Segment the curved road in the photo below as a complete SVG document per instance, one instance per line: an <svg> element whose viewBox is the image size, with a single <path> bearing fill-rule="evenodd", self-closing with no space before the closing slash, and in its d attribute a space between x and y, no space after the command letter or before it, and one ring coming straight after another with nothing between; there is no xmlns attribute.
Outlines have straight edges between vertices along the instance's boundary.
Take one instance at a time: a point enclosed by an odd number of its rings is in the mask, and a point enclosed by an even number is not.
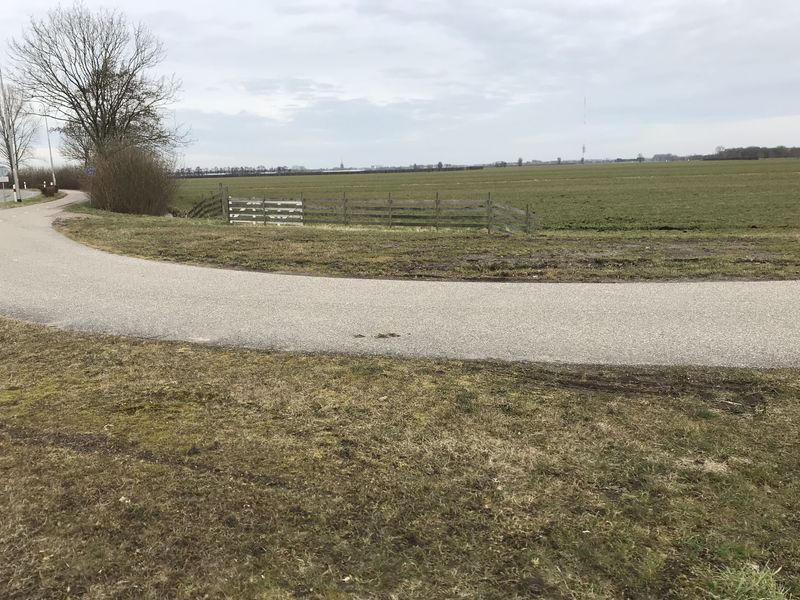
<svg viewBox="0 0 800 600"><path fill-rule="evenodd" d="M390 355L615 364L709 365L768 367L800 366L800 282L744 282L593 284L495 283L366 280L252 273L147 261L97 251L70 241L50 227L63 205L83 198L77 192L60 201L0 211L0 315L72 329L154 338L283 350L386 354Z"/></svg>

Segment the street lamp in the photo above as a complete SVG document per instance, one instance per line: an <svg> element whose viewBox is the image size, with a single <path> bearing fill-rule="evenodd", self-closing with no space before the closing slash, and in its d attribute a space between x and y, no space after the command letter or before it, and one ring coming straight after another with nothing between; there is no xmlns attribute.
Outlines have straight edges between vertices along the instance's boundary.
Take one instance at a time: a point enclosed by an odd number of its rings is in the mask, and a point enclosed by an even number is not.
<svg viewBox="0 0 800 600"><path fill-rule="evenodd" d="M57 188L57 183L55 174L54 170L52 149L46 112L44 106L42 106L42 115L44 119L45 128L47 141L48 145L49 159L51 171L51 181L53 186Z"/></svg>
<svg viewBox="0 0 800 600"><path fill-rule="evenodd" d="M52 149L50 137L50 132L47 119L47 113L46 108L43 104L41 107L41 113L30 112L30 114L43 117L44 121L46 135L48 147L49 157L49 161L51 172L51 182L53 186L57 186L56 175L55 177Z"/></svg>

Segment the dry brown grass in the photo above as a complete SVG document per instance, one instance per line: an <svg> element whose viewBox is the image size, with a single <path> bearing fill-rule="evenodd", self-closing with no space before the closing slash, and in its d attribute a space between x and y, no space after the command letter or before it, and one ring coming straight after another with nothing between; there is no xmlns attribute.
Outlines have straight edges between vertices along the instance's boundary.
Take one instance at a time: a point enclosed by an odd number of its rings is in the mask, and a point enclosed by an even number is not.
<svg viewBox="0 0 800 600"><path fill-rule="evenodd" d="M153 259L263 271L373 277L484 280L561 281L599 281L705 279L792 279L800 277L800 234L796 229L699 232L679 231L540 231L534 236L449 231L327 228L319 227L280 228L275 226L237 227L218 221L131 217L84 211L84 218L61 221L56 227L72 238L100 249Z"/></svg>
<svg viewBox="0 0 800 600"><path fill-rule="evenodd" d="M754 563L778 572L771 583L798 594L800 570L800 471L796 451L800 425L798 371L575 367L269 353L68 333L0 319L0 596L7 598L298 598L456 598L708 598L708 590L727 589L720 578Z"/></svg>

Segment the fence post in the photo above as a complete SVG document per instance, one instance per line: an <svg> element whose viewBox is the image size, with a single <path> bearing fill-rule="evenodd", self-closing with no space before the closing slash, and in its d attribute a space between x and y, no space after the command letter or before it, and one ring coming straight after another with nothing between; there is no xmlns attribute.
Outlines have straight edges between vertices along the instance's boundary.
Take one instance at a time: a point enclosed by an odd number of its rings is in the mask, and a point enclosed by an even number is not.
<svg viewBox="0 0 800 600"><path fill-rule="evenodd" d="M263 215L263 224L266 225L267 223L266 199L266 197L265 196L262 200L261 206Z"/></svg>
<svg viewBox="0 0 800 600"><path fill-rule="evenodd" d="M223 213L223 217L227 217L229 221L229 213L228 200L227 195L223 195L223 185L220 181L218 191L219 198ZM214 193L211 193L210 197L214 198Z"/></svg>
<svg viewBox="0 0 800 600"><path fill-rule="evenodd" d="M389 228L393 227L392 219L393 215L393 208L392 195L390 191L388 194L388 222Z"/></svg>
<svg viewBox="0 0 800 600"><path fill-rule="evenodd" d="M491 235L493 224L493 205L491 195L491 191L487 195L487 233Z"/></svg>
<svg viewBox="0 0 800 600"><path fill-rule="evenodd" d="M440 213L440 200L439 193L437 190L435 198L435 228L438 232L439 227Z"/></svg>
<svg viewBox="0 0 800 600"><path fill-rule="evenodd" d="M532 230L532 222L530 204L526 204L525 224L526 234L531 236Z"/></svg>
<svg viewBox="0 0 800 600"><path fill-rule="evenodd" d="M343 192L342 197L343 214L344 224L349 226L348 206L348 202L346 192Z"/></svg>
<svg viewBox="0 0 800 600"><path fill-rule="evenodd" d="M306 205L304 196L303 192L300 193L301 213L301 219L300 219L302 224L305 225L305 209Z"/></svg>

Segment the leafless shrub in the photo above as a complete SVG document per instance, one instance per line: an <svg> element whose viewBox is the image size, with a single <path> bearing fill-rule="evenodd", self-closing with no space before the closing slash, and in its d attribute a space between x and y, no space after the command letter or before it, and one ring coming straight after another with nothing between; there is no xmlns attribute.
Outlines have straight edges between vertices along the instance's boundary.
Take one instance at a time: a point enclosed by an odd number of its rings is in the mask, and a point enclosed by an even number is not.
<svg viewBox="0 0 800 600"><path fill-rule="evenodd" d="M85 178L84 184L89 193L90 200L93 207L116 212L155 215L163 215L168 212L169 204L175 193L176 183L171 175L174 167L169 160L147 148L132 146L124 146L96 157L94 174Z"/></svg>
<svg viewBox="0 0 800 600"><path fill-rule="evenodd" d="M81 179L83 173L83 169L76 165L63 165L55 169L56 185L62 189L80 189ZM49 185L52 181L52 173L49 168L41 167L35 168L27 168L20 170L19 177L21 182L27 183L28 187L40 187L43 185Z"/></svg>

